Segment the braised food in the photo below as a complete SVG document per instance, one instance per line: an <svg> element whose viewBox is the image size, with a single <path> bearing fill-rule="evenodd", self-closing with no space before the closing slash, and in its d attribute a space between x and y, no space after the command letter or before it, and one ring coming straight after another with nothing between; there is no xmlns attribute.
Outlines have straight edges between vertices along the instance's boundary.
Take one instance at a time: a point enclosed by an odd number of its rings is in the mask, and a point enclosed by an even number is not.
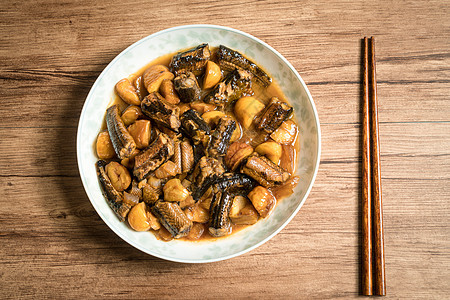
<svg viewBox="0 0 450 300"><path fill-rule="evenodd" d="M292 193L299 179L294 175L298 148L298 127L293 116L294 110L269 74L254 62L239 52L222 45L213 49L206 43L196 47L157 59L140 71L121 80L115 86L116 100L106 111L106 128L99 133L95 147L98 157L96 168L99 181L104 197L120 221L126 221L133 230L154 232L157 238L166 241L181 239L188 241L226 236L271 215L282 198Z"/></svg>

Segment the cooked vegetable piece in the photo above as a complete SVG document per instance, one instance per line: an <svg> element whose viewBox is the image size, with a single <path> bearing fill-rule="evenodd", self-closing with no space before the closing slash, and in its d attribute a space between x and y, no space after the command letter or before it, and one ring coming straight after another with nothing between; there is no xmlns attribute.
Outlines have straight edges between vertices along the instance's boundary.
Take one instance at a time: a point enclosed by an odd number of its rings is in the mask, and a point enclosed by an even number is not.
<svg viewBox="0 0 450 300"><path fill-rule="evenodd" d="M168 160L173 155L174 151L173 141L164 133L159 133L157 137L150 146L145 149L135 157L135 165L133 171L134 176L136 176L138 180L142 180L149 174L155 170Z"/></svg>
<svg viewBox="0 0 450 300"><path fill-rule="evenodd" d="M273 210L274 209L276 204L276 200L272 193L267 189L266 188L261 186L256 186L248 195L248 197L251 201L253 205L258 212L260 216L264 218L270 215Z"/></svg>
<svg viewBox="0 0 450 300"><path fill-rule="evenodd" d="M200 101L195 101L197 102L192 102L190 103L190 107L195 110L200 114L202 115L207 112L214 111L216 108L216 106L212 104L208 104Z"/></svg>
<svg viewBox="0 0 450 300"><path fill-rule="evenodd" d="M139 202L139 197L135 195L129 193L125 191L123 193L123 202L131 206L132 207L138 204Z"/></svg>
<svg viewBox="0 0 450 300"><path fill-rule="evenodd" d="M180 126L179 116L180 110L178 106L173 105L169 103L157 92L153 92L143 99L141 103L141 107L142 111L146 116L155 121L160 123L169 128L175 131L177 131Z"/></svg>
<svg viewBox="0 0 450 300"><path fill-rule="evenodd" d="M195 204L195 202L192 196L191 195L189 196L184 200L180 202L179 201L180 208L184 209L185 208L189 206L191 206Z"/></svg>
<svg viewBox="0 0 450 300"><path fill-rule="evenodd" d="M251 75L246 71L236 69L232 72L227 75L220 83L205 96L204 102L214 104L220 108L224 108L229 104L243 96L249 96L253 94L253 92L251 89Z"/></svg>
<svg viewBox="0 0 450 300"><path fill-rule="evenodd" d="M246 96L248 97L243 97L239 99L236 103L234 107L234 112L237 118L244 128L248 129L252 125L253 121L258 114L264 109L265 105L254 97L250 97Z"/></svg>
<svg viewBox="0 0 450 300"><path fill-rule="evenodd" d="M158 219L163 226L171 233L174 238L179 238L187 235L192 227L192 221L189 220L181 209L178 204L169 202L157 202L152 208L152 212Z"/></svg>
<svg viewBox="0 0 450 300"><path fill-rule="evenodd" d="M148 208L144 202L141 202L133 207L129 213L127 218L129 224L134 230L139 231L148 231L151 227Z"/></svg>
<svg viewBox="0 0 450 300"><path fill-rule="evenodd" d="M149 120L139 120L131 124L127 129L129 133L130 133L134 140L138 149L142 149L148 147L150 139L151 133L151 124Z"/></svg>
<svg viewBox="0 0 450 300"><path fill-rule="evenodd" d="M210 218L209 233L213 236L218 237L227 235L231 233L231 226L229 217L229 213L232 203L233 198L228 192L224 191L225 192L220 191L214 195L211 203L210 212Z"/></svg>
<svg viewBox="0 0 450 300"><path fill-rule="evenodd" d="M211 157L215 157L224 156L229 145L231 137L236 128L236 123L231 117L225 116L220 118L216 127L214 131L212 132L210 141L207 149L208 153Z"/></svg>
<svg viewBox="0 0 450 300"><path fill-rule="evenodd" d="M260 154L265 156L270 159L273 163L278 164L280 160L282 153L282 146L276 142L272 141L268 141L258 145L255 149L255 151Z"/></svg>
<svg viewBox="0 0 450 300"><path fill-rule="evenodd" d="M123 191L128 188L128 187L131 183L131 177L127 169L123 166L117 162L113 161L111 161L107 166L106 164L105 170L114 188L119 192Z"/></svg>
<svg viewBox="0 0 450 300"><path fill-rule="evenodd" d="M203 89L209 89L213 87L220 81L222 76L220 68L217 64L212 61L208 61L206 65L206 68L203 81Z"/></svg>
<svg viewBox="0 0 450 300"><path fill-rule="evenodd" d="M164 79L161 84L159 90L160 93L169 104L175 105L179 104L180 100L175 90L174 84L172 80L168 79Z"/></svg>
<svg viewBox="0 0 450 300"><path fill-rule="evenodd" d="M216 125L218 122L220 118L228 116L223 112L221 111L217 111L213 110L214 111L210 111L203 114L202 115L203 120L211 127Z"/></svg>
<svg viewBox="0 0 450 300"><path fill-rule="evenodd" d="M169 65L170 70L177 75L187 72L191 72L197 76L201 75L204 71L206 63L209 61L211 54L208 44L205 43L186 51L174 55Z"/></svg>
<svg viewBox="0 0 450 300"><path fill-rule="evenodd" d="M141 110L140 106L131 105L124 110L121 117L125 125L127 126L133 123L139 118L143 116L142 110Z"/></svg>
<svg viewBox="0 0 450 300"><path fill-rule="evenodd" d="M161 226L157 233L156 238L165 241L167 241L165 242L173 240L174 237L172 235L164 226Z"/></svg>
<svg viewBox="0 0 450 300"><path fill-rule="evenodd" d="M292 144L294 141L297 134L297 125L291 120L285 120L270 136L271 138L280 144L285 145Z"/></svg>
<svg viewBox="0 0 450 300"><path fill-rule="evenodd" d="M176 164L174 162L170 161L167 161L164 163L158 168L154 171L154 174L157 178L162 179L168 179L173 177L178 174L178 168Z"/></svg>
<svg viewBox="0 0 450 300"><path fill-rule="evenodd" d="M176 178L173 178L166 183L163 188L164 195L164 199L165 201L174 202L180 202L186 200L186 199L190 194L188 190L182 185L180 180Z"/></svg>
<svg viewBox="0 0 450 300"><path fill-rule="evenodd" d="M186 208L184 211L186 215L191 221L199 223L207 223L209 220L209 214L208 210L199 205L193 205L193 206Z"/></svg>
<svg viewBox="0 0 450 300"><path fill-rule="evenodd" d="M120 221L124 221L127 215L131 208L131 206L123 202L123 198L122 194L117 191L112 184L105 170L105 166L107 165L107 162L103 160L99 160L96 164L96 170L99 180L102 192L112 210L116 213Z"/></svg>
<svg viewBox="0 0 450 300"><path fill-rule="evenodd" d="M163 80L166 79L173 80L174 78L174 74L170 72L169 73L169 69L166 66L162 65L153 65L148 68L143 74L143 78L144 84L149 94L153 93L158 91Z"/></svg>
<svg viewBox="0 0 450 300"><path fill-rule="evenodd" d="M183 113L180 118L181 122L182 129L185 134L191 138L194 144L200 144L206 145L209 140L210 132L210 128L198 113L196 110L190 109Z"/></svg>
<svg viewBox="0 0 450 300"><path fill-rule="evenodd" d="M259 217L259 215L251 203L249 203L244 207L242 208L236 216L230 216L230 218L233 223L233 224L240 225L250 225L254 224L258 221Z"/></svg>
<svg viewBox="0 0 450 300"><path fill-rule="evenodd" d="M116 153L112 144L111 140L107 131L102 131L104 132L100 132L97 138L96 147L97 156L101 159L110 159L114 157Z"/></svg>
<svg viewBox="0 0 450 300"><path fill-rule="evenodd" d="M245 159L253 153L253 148L249 145L245 143L239 142L233 142L228 148L227 152L225 156L225 163L228 168L233 171L235 171Z"/></svg>
<svg viewBox="0 0 450 300"><path fill-rule="evenodd" d="M241 68L246 70L252 73L259 83L266 87L270 85L272 81L271 77L253 62L244 57L242 54L225 46L220 45L217 54L219 62L220 67L225 70L231 71L237 68Z"/></svg>
<svg viewBox="0 0 450 300"><path fill-rule="evenodd" d="M282 169L282 168L276 165L269 159L254 152L252 155L248 157L246 163L241 168L241 172L248 175L260 183L263 187L271 187L277 184L285 182L290 176L290 174Z"/></svg>
<svg viewBox="0 0 450 300"><path fill-rule="evenodd" d="M106 118L106 122L110 138L115 151L118 157L122 159L130 156L132 152L136 149L136 144L133 138L127 130L119 114L119 111L117 105L113 105L107 109Z"/></svg>
<svg viewBox="0 0 450 300"><path fill-rule="evenodd" d="M246 197L240 196L236 196L233 201L230 211L229 215L232 222L237 225L251 225L256 223L259 217L258 213L255 209L250 201Z"/></svg>
<svg viewBox="0 0 450 300"><path fill-rule="evenodd" d="M140 101L139 96L135 87L127 78L125 78L116 83L115 88L117 93L122 100L131 105L140 105Z"/></svg>
<svg viewBox="0 0 450 300"><path fill-rule="evenodd" d="M285 120L291 116L293 112L293 108L284 102L279 101L278 97L273 97L269 105L265 109L262 113L256 125L258 129L263 130L268 133L271 133L277 129Z"/></svg>
<svg viewBox="0 0 450 300"><path fill-rule="evenodd" d="M199 240L203 233L204 233L205 227L203 224L197 223L193 223L193 226L189 233L186 237L190 240Z"/></svg>
<svg viewBox="0 0 450 300"><path fill-rule="evenodd" d="M231 206L229 215L230 217L234 217L238 216L239 212L247 205L248 201L246 198L246 197L238 195L239 196L235 196L233 200L232 206Z"/></svg>
<svg viewBox="0 0 450 300"><path fill-rule="evenodd" d="M196 78L192 71L187 73L183 73L177 76L174 80L174 86L179 96L181 101L188 103L199 100L201 91Z"/></svg>

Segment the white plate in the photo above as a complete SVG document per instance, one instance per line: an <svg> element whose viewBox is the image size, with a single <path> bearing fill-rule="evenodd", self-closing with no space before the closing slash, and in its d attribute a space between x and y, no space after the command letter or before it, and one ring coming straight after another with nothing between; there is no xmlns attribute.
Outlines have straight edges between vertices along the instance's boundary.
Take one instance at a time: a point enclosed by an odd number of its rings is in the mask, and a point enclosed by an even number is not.
<svg viewBox="0 0 450 300"><path fill-rule="evenodd" d="M203 263L228 259L245 253L259 246L277 234L297 213L305 201L311 189L317 173L320 159L320 130L318 117L313 100L304 82L292 65L280 54L270 46L249 34L231 28L211 25L188 25L168 29L155 33L133 44L112 60L99 76L90 91L83 107L79 122L77 138L77 156L80 175L87 194L96 211L108 226L119 236L128 243L144 252L168 260L189 263ZM225 45L242 53L266 69L278 84L293 106L300 129L300 146L299 165L296 173L301 179L291 196L280 201L270 217L228 237L213 241L190 242L174 240L169 242L158 241L151 232L136 232L129 228L126 223L121 223L108 205L101 192L95 169L96 156L93 145L100 130L107 106L113 98L115 83L135 72L159 56L186 48L196 46L202 43L208 43L212 46Z"/></svg>

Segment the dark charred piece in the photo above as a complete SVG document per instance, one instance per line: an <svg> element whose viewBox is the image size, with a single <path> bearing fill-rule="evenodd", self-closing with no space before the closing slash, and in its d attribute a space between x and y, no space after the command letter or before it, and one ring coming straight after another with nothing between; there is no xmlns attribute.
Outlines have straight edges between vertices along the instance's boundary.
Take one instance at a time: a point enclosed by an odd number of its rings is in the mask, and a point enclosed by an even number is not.
<svg viewBox="0 0 450 300"><path fill-rule="evenodd" d="M180 118L181 122L182 129L185 134L191 138L194 144L201 144L205 145L208 143L210 136L210 127L203 119L196 110L190 109L183 113Z"/></svg>
<svg viewBox="0 0 450 300"><path fill-rule="evenodd" d="M205 147L202 143L198 144L197 145L192 143L193 152L194 160L194 166L196 166L200 160L205 154Z"/></svg>
<svg viewBox="0 0 450 300"><path fill-rule="evenodd" d="M267 158L256 153L254 153L248 157L246 163L241 168L241 172L251 177L260 183L263 187L271 187L275 185L283 183L289 179L290 174L277 165Z"/></svg>
<svg viewBox="0 0 450 300"><path fill-rule="evenodd" d="M230 139L233 133L236 128L236 123L229 115L224 117L220 118L214 131L212 132L210 141L208 147L208 154L213 157L224 156L227 150L230 143Z"/></svg>
<svg viewBox="0 0 450 300"><path fill-rule="evenodd" d="M102 192L107 201L109 205L116 214L120 221L124 221L127 215L131 208L131 206L123 202L123 195L114 188L109 178L106 173L105 168L107 162L103 160L99 160L96 164L96 170L99 180Z"/></svg>
<svg viewBox="0 0 450 300"><path fill-rule="evenodd" d="M217 54L218 61L220 66L222 70L233 71L235 68L242 69L249 71L259 83L265 87L269 86L272 82L272 78L253 62L244 57L242 54L225 46L220 45Z"/></svg>
<svg viewBox="0 0 450 300"><path fill-rule="evenodd" d="M244 96L249 96L254 94L251 88L251 74L244 70L240 70L236 69L230 73L209 93L204 97L204 102L217 105L219 108L223 108L234 101Z"/></svg>
<svg viewBox="0 0 450 300"><path fill-rule="evenodd" d="M157 217L162 225L171 233L174 238L179 238L187 235L192 227L193 224L191 220L189 220L185 214L181 209L177 203L160 201L155 204L151 209L152 213Z"/></svg>
<svg viewBox="0 0 450 300"><path fill-rule="evenodd" d="M211 54L208 44L206 43L200 45L195 48L176 54L172 59L169 65L170 71L177 76L182 73L189 72L193 73L197 76L203 74L207 62L210 58Z"/></svg>
<svg viewBox="0 0 450 300"><path fill-rule="evenodd" d="M118 105L113 105L107 109L106 120L108 131L112 144L117 155L121 159L129 157L133 153L136 148L136 144L133 138L127 130L119 113Z"/></svg>
<svg viewBox="0 0 450 300"><path fill-rule="evenodd" d="M225 173L215 181L213 188L214 193L215 192L223 190L226 190L234 194L238 194L245 195L252 190L255 185L255 183L251 178L244 174L238 173Z"/></svg>
<svg viewBox="0 0 450 300"><path fill-rule="evenodd" d="M159 167L169 159L171 158L174 153L174 144L172 140L165 134L160 132L154 141L145 149L135 157L135 164L133 172L133 175L136 176L139 181L144 179L148 175Z"/></svg>
<svg viewBox="0 0 450 300"><path fill-rule="evenodd" d="M174 86L178 94L181 101L187 103L199 100L201 91L199 85L195 76L191 71L187 73L183 73L177 76L174 80Z"/></svg>
<svg viewBox="0 0 450 300"><path fill-rule="evenodd" d="M227 235L231 233L231 224L229 216L230 209L234 198L228 191L220 191L214 194L211 202L210 209L210 218L209 231L212 236L218 237Z"/></svg>
<svg viewBox="0 0 450 300"><path fill-rule="evenodd" d="M198 186L198 188L192 195L195 201L201 198L206 191L211 187L214 194L215 193L226 190L235 194L246 195L254 187L255 183L251 178L244 174L238 173L226 173L221 175L219 174L213 174L206 177L202 184Z"/></svg>
<svg viewBox="0 0 450 300"><path fill-rule="evenodd" d="M267 133L271 133L277 129L283 122L291 116L293 112L293 108L286 103L281 101L277 97L273 97L270 103L264 110L256 123L257 129L263 130Z"/></svg>
<svg viewBox="0 0 450 300"><path fill-rule="evenodd" d="M177 132L180 126L179 115L180 110L178 106L170 104L157 92L153 92L144 98L141 103L141 108L143 113L148 117L157 122L162 124L167 127Z"/></svg>

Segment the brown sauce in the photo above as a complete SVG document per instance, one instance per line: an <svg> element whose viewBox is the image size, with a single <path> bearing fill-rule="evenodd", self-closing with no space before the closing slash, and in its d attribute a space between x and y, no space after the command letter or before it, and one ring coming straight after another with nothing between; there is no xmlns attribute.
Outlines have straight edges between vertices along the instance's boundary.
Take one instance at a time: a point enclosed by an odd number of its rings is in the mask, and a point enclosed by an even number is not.
<svg viewBox="0 0 450 300"><path fill-rule="evenodd" d="M282 145L282 154L278 165L291 174L295 174L297 163L297 157L300 150L299 135L299 130L297 123L297 133L293 142L289 145ZM276 97L285 102L289 103L278 84L274 80L266 89L257 83L253 82L252 89L254 93L254 97L266 105L272 97ZM146 95L149 94L141 84L139 87L139 83L145 70L151 66L160 64L168 67L171 59L177 52L164 55L155 59L134 73L127 77L136 87L141 94ZM284 198L292 194L295 187L299 180L298 176L292 175L290 179L282 185L269 189L276 198L278 204ZM241 125L241 136L238 141L246 142L254 147L270 138L268 135L261 134L261 132L257 131L252 127L245 129ZM214 240L219 238L211 236L208 232L208 224L204 223L204 232L198 240L192 240L185 237L178 239L193 242L204 240ZM118 105L120 111L124 111L130 105L126 103L115 93L114 97L108 106ZM232 234L252 225L240 225L232 224ZM226 113L236 119L231 106L231 110L226 111ZM150 230L150 232L154 233L158 239L162 239L158 235L158 231ZM102 126L102 131L107 130L105 119ZM165 229L161 236L167 237L168 232ZM217 48L211 48L211 53L215 52ZM187 104L180 102L179 106ZM295 122L295 119L292 115L291 119ZM183 49L178 52L180 52L188 49ZM202 81L199 79L199 83Z"/></svg>

